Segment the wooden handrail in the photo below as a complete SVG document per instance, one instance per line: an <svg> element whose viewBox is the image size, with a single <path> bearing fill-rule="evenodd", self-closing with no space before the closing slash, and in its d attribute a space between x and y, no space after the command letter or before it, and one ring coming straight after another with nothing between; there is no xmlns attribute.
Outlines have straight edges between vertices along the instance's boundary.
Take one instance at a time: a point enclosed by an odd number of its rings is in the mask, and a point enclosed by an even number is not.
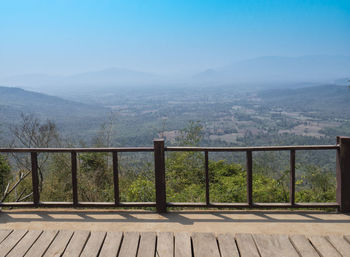
<svg viewBox="0 0 350 257"><path fill-rule="evenodd" d="M82 148L0 148L0 153L24 153L26 152L31 154L33 191L33 203L23 202L25 203L0 202L0 207L91 207L156 207L158 213L166 212L167 207L190 207L223 208L324 208L335 207L344 212L350 212L350 138L338 137L336 145L308 145L286 146L265 146L243 147L164 147L164 139L155 139L153 147ZM337 203L295 203L295 158L296 152L302 150L337 150ZM206 197L205 203L176 203L166 202L165 158L165 151L174 152L179 151L204 152L204 157ZM253 189L252 185L253 177L253 153L257 151L290 151L290 203L255 203L253 200ZM210 202L209 195L209 176L210 172L209 167L209 152L246 152L247 176L247 203L216 203ZM120 202L119 195L119 180L118 157L119 152L154 152L156 202ZM78 196L77 165L77 153L96 152L112 153L113 167L114 202L100 203L94 202L88 203L79 201ZM40 202L38 175L38 164L37 162L38 154L42 152L51 153L71 153L72 195L73 202Z"/></svg>

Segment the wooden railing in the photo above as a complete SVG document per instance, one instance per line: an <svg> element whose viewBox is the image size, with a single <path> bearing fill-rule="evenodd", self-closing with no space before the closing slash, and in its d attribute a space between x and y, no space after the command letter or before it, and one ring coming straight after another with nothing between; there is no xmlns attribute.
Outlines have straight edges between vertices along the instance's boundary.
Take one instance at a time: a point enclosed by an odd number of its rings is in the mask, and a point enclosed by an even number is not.
<svg viewBox="0 0 350 257"><path fill-rule="evenodd" d="M167 211L167 207L234 208L337 208L342 212L350 212L350 138L344 137L337 137L337 145L280 146L254 147L164 147L164 139L154 139L154 147L138 147L132 148L128 147L118 148L12 148L8 149L4 148L0 148L0 152L25 153L31 153L33 197L33 202L1 202L0 206L5 207L156 207L158 213L162 213ZM336 179L337 183L336 198L336 203L295 203L295 156L296 152L301 150L335 150L337 154L337 158ZM167 202L166 197L165 162L165 151L171 152L180 151L204 152L205 176L205 196L206 201L202 203L193 203L185 202L181 203ZM260 151L290 151L290 192L289 203L255 203L253 197L253 160L252 153ZM247 190L247 203L214 203L210 201L209 170L209 152L246 152ZM156 202L120 202L119 189L118 152L154 152ZM105 152L112 153L113 166L114 202L79 202L78 197L77 158L77 154L83 152ZM38 170L38 154L43 152L56 153L71 153L72 195L73 202L40 202Z"/></svg>

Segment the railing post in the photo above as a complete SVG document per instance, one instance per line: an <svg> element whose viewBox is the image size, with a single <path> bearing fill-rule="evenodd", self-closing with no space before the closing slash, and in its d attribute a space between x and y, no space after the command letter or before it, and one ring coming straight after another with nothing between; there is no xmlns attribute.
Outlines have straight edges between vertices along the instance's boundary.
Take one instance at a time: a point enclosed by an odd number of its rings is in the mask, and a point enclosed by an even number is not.
<svg viewBox="0 0 350 257"><path fill-rule="evenodd" d="M206 190L206 204L208 208L210 204L210 196L209 185L210 187L209 180L209 160L208 151L205 151L205 174Z"/></svg>
<svg viewBox="0 0 350 257"><path fill-rule="evenodd" d="M252 152L253 151L250 150L246 151L246 160L247 178L247 201L250 208L254 207L253 206L253 188L252 184L253 176L252 172L253 168L252 153Z"/></svg>
<svg viewBox="0 0 350 257"><path fill-rule="evenodd" d="M119 191L119 179L118 162L118 152L114 152L112 153L113 163L113 173L114 189L114 193L115 205L119 205L120 204Z"/></svg>
<svg viewBox="0 0 350 257"><path fill-rule="evenodd" d="M32 178L33 196L33 202L35 206L38 206L39 202L39 188L38 169L38 164L37 153L35 152L31 152L31 158L32 174Z"/></svg>
<svg viewBox="0 0 350 257"><path fill-rule="evenodd" d="M337 162L336 175L337 183L336 198L337 202L340 206L340 212L350 212L350 137L337 137L337 144L339 144L340 148L337 152Z"/></svg>
<svg viewBox="0 0 350 257"><path fill-rule="evenodd" d="M290 187L289 185L290 193L290 202L291 206L294 206L295 204L295 169L296 153L294 149L290 151Z"/></svg>
<svg viewBox="0 0 350 257"><path fill-rule="evenodd" d="M164 213L167 211L166 208L166 197L165 176L165 162L164 143L164 139L154 139L154 156L155 172L155 176L156 198L156 208L158 213Z"/></svg>
<svg viewBox="0 0 350 257"><path fill-rule="evenodd" d="M72 181L72 185L73 203L74 207L77 207L78 205L78 194L77 177L77 153L74 151L72 151L71 154L71 169Z"/></svg>

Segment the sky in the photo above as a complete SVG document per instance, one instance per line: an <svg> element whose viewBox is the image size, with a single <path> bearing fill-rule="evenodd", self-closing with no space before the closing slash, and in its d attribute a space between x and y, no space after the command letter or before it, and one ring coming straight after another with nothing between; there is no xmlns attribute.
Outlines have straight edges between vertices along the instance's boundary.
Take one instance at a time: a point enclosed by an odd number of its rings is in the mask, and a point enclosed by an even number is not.
<svg viewBox="0 0 350 257"><path fill-rule="evenodd" d="M305 0L192 0L127 0L123 1L117 0L52 0L48 1L22 0L0 0L0 76L4 77L19 74L28 74L35 73L65 75L117 67L162 74L171 74L196 72L229 64L236 61L263 56L286 56L293 57L307 55L341 55L350 56L350 0L319 0L315 1Z"/></svg>

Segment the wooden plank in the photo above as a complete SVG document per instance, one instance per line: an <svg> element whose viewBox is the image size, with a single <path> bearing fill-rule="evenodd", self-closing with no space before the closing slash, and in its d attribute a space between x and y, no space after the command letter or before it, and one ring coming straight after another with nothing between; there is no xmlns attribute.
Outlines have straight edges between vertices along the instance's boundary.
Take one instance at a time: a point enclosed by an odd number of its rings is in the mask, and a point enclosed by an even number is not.
<svg viewBox="0 0 350 257"><path fill-rule="evenodd" d="M344 238L349 244L350 242L350 235L345 235Z"/></svg>
<svg viewBox="0 0 350 257"><path fill-rule="evenodd" d="M100 257L104 257L117 256L118 252L120 248L122 238L123 234L122 232L107 232L107 234L100 253L99 256Z"/></svg>
<svg viewBox="0 0 350 257"><path fill-rule="evenodd" d="M220 254L218 246L215 235L212 233L193 233L192 235L193 249L194 255L197 257L220 257Z"/></svg>
<svg viewBox="0 0 350 257"><path fill-rule="evenodd" d="M105 238L106 234L106 232L94 231L92 231L84 249L81 255L79 256L84 257L97 257L100 250L103 242Z"/></svg>
<svg viewBox="0 0 350 257"><path fill-rule="evenodd" d="M237 247L234 237L234 235L232 234L226 233L228 234L219 234L218 237L218 242L221 255L221 257L239 257L239 253Z"/></svg>
<svg viewBox="0 0 350 257"><path fill-rule="evenodd" d="M320 256L325 257L339 257L341 256L336 250L328 241L325 237L317 235L315 235L309 237L310 242L311 242Z"/></svg>
<svg viewBox="0 0 350 257"><path fill-rule="evenodd" d="M175 241L175 257L192 257L192 253L191 240L189 233L185 232L181 232L179 233L175 233L175 237L174 235Z"/></svg>
<svg viewBox="0 0 350 257"><path fill-rule="evenodd" d="M260 257L260 256L256 247L255 243L251 234L236 234L236 240L238 248L240 252L241 256L246 257Z"/></svg>
<svg viewBox="0 0 350 257"><path fill-rule="evenodd" d="M173 257L174 253L174 237L173 233L169 232L159 232L157 235L157 248L156 257Z"/></svg>
<svg viewBox="0 0 350 257"><path fill-rule="evenodd" d="M136 257L137 252L138 248L139 240L139 233L137 232L125 232L124 235L120 251L119 256L120 257Z"/></svg>
<svg viewBox="0 0 350 257"><path fill-rule="evenodd" d="M32 230L27 233L10 252L7 256L10 257L24 256L25 254L31 247L42 233L42 231L34 230Z"/></svg>
<svg viewBox="0 0 350 257"><path fill-rule="evenodd" d="M47 230L49 231L44 231L32 246L26 254L25 256L28 257L33 257L42 256L45 252L51 243L54 239L58 232L59 231Z"/></svg>
<svg viewBox="0 0 350 257"><path fill-rule="evenodd" d="M7 255L15 246L23 237L27 232L27 230L15 230L0 244L0 249L1 249L0 253L0 257L3 257Z"/></svg>
<svg viewBox="0 0 350 257"><path fill-rule="evenodd" d="M73 236L70 241L63 255L64 257L79 256L81 253L89 237L90 233L89 231L77 231L75 232L74 232Z"/></svg>
<svg viewBox="0 0 350 257"><path fill-rule="evenodd" d="M13 231L11 230L0 230L0 243L8 237L8 235Z"/></svg>
<svg viewBox="0 0 350 257"><path fill-rule="evenodd" d="M343 237L334 235L331 235L327 237L329 241L343 257L350 257L350 245Z"/></svg>
<svg viewBox="0 0 350 257"><path fill-rule="evenodd" d="M156 233L154 232L144 232L140 234L140 240L138 252L137 256L140 257L153 257L155 256L156 238Z"/></svg>
<svg viewBox="0 0 350 257"><path fill-rule="evenodd" d="M256 243L258 249L262 257L272 257L276 256L281 257L279 256L290 257L296 257L300 256L298 254L291 243L287 235L277 235L259 234L255 234L257 235L253 235L253 237Z"/></svg>
<svg viewBox="0 0 350 257"><path fill-rule="evenodd" d="M251 234L236 234L236 238L237 246L242 257L260 257L260 255L257 248L256 247L255 243Z"/></svg>
<svg viewBox="0 0 350 257"><path fill-rule="evenodd" d="M303 235L292 235L291 234L290 239L294 247L297 251L301 257L319 257L318 253L316 251L313 247L308 239Z"/></svg>
<svg viewBox="0 0 350 257"><path fill-rule="evenodd" d="M62 255L66 248L69 242L73 235L73 231L63 230L61 231L59 231L59 232L47 250L44 255L44 257L59 257Z"/></svg>

